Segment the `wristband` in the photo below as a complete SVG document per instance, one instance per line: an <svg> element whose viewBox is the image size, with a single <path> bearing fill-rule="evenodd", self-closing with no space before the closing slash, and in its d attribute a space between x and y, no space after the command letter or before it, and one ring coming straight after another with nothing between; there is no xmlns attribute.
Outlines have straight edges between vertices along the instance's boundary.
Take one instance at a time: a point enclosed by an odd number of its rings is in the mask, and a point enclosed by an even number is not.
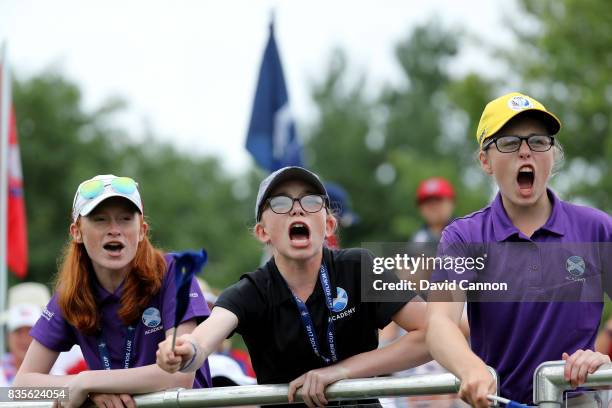
<svg viewBox="0 0 612 408"><path fill-rule="evenodd" d="M196 359L199 349L196 344L192 341L191 340L187 340L191 345L193 349L193 355L192 357L187 363L183 365L179 368L179 372L186 373L188 369L193 363Z"/></svg>

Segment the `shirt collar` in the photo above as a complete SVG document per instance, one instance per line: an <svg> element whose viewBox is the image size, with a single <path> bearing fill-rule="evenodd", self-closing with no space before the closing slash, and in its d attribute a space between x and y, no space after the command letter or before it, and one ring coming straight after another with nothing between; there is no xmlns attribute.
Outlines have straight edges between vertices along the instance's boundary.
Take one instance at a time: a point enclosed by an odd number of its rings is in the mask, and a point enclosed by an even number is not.
<svg viewBox="0 0 612 408"><path fill-rule="evenodd" d="M282 276L276 265L273 256L268 263L268 267L270 272L271 278L271 283L269 293L273 304L279 305L285 302L293 299L292 294L286 282Z"/></svg>
<svg viewBox="0 0 612 408"><path fill-rule="evenodd" d="M502 201L501 194L499 191L491 205L493 217L493 228L495 240L499 242L505 241L512 236L520 234L520 231L512 223L507 214ZM561 202L551 189L547 189L547 194L552 206L551 214L546 222L539 230L544 230L562 236L565 232L563 221L563 210Z"/></svg>
<svg viewBox="0 0 612 408"><path fill-rule="evenodd" d="M501 192L498 192L494 200L491 205L491 207L493 218L492 222L495 241L500 242L504 241L514 235L517 235L521 232L513 225L506 212L502 201Z"/></svg>
<svg viewBox="0 0 612 408"><path fill-rule="evenodd" d="M274 305L279 305L287 301L295 302L294 297L288 285L275 264L274 257L272 257L268 262L267 266L269 269L271 277L271 289L270 294L271 300ZM322 295L323 291L320 282L319 276L317 273L317 280L312 295L317 296Z"/></svg>
<svg viewBox="0 0 612 408"><path fill-rule="evenodd" d="M93 285L93 289L95 297L99 302L101 304L111 297L114 297L120 300L121 296L123 287L125 280L121 283L113 293L108 292L99 282L95 274L96 273L91 273L91 276Z"/></svg>
<svg viewBox="0 0 612 408"><path fill-rule="evenodd" d="M552 205L552 211L550 216L546 223L540 228L561 236L565 235L565 214L562 201L557 197L551 189L547 189L547 194Z"/></svg>

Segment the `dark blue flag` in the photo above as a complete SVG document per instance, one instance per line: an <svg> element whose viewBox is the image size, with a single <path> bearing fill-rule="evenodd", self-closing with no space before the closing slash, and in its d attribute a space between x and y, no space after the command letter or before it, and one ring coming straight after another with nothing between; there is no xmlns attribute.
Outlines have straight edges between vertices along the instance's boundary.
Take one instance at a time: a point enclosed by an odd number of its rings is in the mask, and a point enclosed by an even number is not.
<svg viewBox="0 0 612 408"><path fill-rule="evenodd" d="M286 166L303 166L302 153L302 146L298 139L294 121L289 110L288 96L282 67L274 36L274 26L271 22L269 39L264 54L261 66L246 143L246 147L259 165L271 172Z"/></svg>
<svg viewBox="0 0 612 408"><path fill-rule="evenodd" d="M192 281L194 274L199 272L206 263L207 259L207 252L203 249L200 251L188 251L171 254L175 260L175 275L176 297L176 306L174 327L176 328L180 323L186 312L190 298L190 290ZM176 329L173 338L173 350L174 348L174 340L176 336Z"/></svg>

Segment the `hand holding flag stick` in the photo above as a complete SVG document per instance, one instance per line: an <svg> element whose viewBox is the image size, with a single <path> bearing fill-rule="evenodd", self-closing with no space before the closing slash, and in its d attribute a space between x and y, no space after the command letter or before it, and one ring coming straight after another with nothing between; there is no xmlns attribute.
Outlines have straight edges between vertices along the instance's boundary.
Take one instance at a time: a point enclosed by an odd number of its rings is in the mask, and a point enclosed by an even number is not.
<svg viewBox="0 0 612 408"><path fill-rule="evenodd" d="M177 332L177 328L185 314L190 300L190 290L193 277L195 273L198 273L207 262L207 252L203 249L200 251L188 251L172 254L175 261L175 267L176 305L174 327L174 331L172 341L172 351L174 351Z"/></svg>

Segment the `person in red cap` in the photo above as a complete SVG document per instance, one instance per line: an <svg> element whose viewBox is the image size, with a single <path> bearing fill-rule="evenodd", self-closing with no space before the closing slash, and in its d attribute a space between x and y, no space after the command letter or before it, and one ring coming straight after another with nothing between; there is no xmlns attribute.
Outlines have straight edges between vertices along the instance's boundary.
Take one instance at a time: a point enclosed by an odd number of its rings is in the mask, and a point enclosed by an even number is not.
<svg viewBox="0 0 612 408"><path fill-rule="evenodd" d="M416 192L418 206L421 215L426 224L413 235L413 242L432 243L436 243L439 241L442 231L451 220L454 209L455 192L449 181L441 177L433 177L422 181L419 185Z"/></svg>

